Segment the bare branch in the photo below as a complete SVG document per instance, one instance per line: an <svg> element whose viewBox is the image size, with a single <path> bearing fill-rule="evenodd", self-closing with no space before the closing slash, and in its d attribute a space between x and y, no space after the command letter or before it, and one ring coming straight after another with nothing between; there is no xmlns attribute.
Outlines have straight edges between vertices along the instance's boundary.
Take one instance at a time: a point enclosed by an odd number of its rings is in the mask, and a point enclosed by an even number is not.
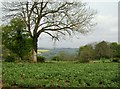
<svg viewBox="0 0 120 89"><path fill-rule="evenodd" d="M55 36L48 32L43 32L46 33L50 36L53 37L51 38L59 41L59 38L56 36Z"/></svg>
<svg viewBox="0 0 120 89"><path fill-rule="evenodd" d="M94 19L95 12L92 10L86 7L86 4L81 2L71 2L73 3L67 2L43 2L45 1L39 2L39 1L37 2L23 2L17 3L19 2L9 3L4 3L3 8L4 6L3 12L9 12L4 16L8 18L12 17L12 18L16 16L20 16L20 18L22 18L26 25L27 30L29 33L31 37L39 37L39 35L43 32L47 33L48 35L52 34L47 32L49 31L56 31L56 33L61 33L59 34L65 35L66 32L68 35L72 35L72 33L78 32L83 34L87 33L91 30L94 25L93 19ZM53 38L55 38L54 36Z"/></svg>

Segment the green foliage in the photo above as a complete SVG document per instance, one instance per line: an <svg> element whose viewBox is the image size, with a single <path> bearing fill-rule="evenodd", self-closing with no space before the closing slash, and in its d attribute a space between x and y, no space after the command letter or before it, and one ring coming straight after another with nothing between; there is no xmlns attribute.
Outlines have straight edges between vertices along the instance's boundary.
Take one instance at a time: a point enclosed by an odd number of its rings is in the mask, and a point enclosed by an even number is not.
<svg viewBox="0 0 120 89"><path fill-rule="evenodd" d="M112 58L117 57L117 50L118 44L116 42L112 42L111 44L110 42L110 46L112 53L112 57L114 57Z"/></svg>
<svg viewBox="0 0 120 89"><path fill-rule="evenodd" d="M103 41L101 42L97 44L96 43L95 50L95 56L96 54L95 58L97 59L104 58L110 58L111 56L111 51L109 45L108 46L107 42Z"/></svg>
<svg viewBox="0 0 120 89"><path fill-rule="evenodd" d="M8 25L2 27L2 39L3 37L2 43L6 48L14 54L16 54L19 59L22 60L24 59L24 55L25 56L31 51L32 45L32 41L29 37L29 35L25 30L25 26L24 22L20 19L19 18L15 18L13 19L12 19ZM4 47L3 50L5 50Z"/></svg>
<svg viewBox="0 0 120 89"><path fill-rule="evenodd" d="M42 56L37 56L37 62L45 62L45 60L46 58Z"/></svg>
<svg viewBox="0 0 120 89"><path fill-rule="evenodd" d="M101 60L104 64L106 59L107 60L106 58L100 58L100 62Z"/></svg>
<svg viewBox="0 0 120 89"><path fill-rule="evenodd" d="M94 51L91 45L86 45L81 47L80 46L77 58L80 62L88 62L94 58Z"/></svg>
<svg viewBox="0 0 120 89"><path fill-rule="evenodd" d="M59 56L55 55L57 56L53 56L51 60L56 61L60 61L61 60Z"/></svg>
<svg viewBox="0 0 120 89"><path fill-rule="evenodd" d="M12 52L4 46L2 44L2 50L3 48L2 53L2 60L8 62L16 62L14 61L18 59L18 56L14 53Z"/></svg>
<svg viewBox="0 0 120 89"><path fill-rule="evenodd" d="M112 58L112 62L120 62L120 58Z"/></svg>
<svg viewBox="0 0 120 89"><path fill-rule="evenodd" d="M17 58L16 54L10 54L12 55L8 55L5 59L4 61L7 62L15 62L15 61Z"/></svg>
<svg viewBox="0 0 120 89"><path fill-rule="evenodd" d="M115 58L120 58L120 44L119 44L115 42L110 43L105 41L104 41L97 43L93 45L94 44L82 46L80 47L78 52L77 59L81 61L79 62L88 62L92 60L98 60L98 59L103 62L104 62L109 59L109 62L112 58L115 59L113 58L117 59Z"/></svg>
<svg viewBox="0 0 120 89"><path fill-rule="evenodd" d="M120 44L116 43L117 42L112 42L111 44L110 42L110 46L109 44L112 54L112 58L116 58L114 59L119 58L120 58Z"/></svg>
<svg viewBox="0 0 120 89"><path fill-rule="evenodd" d="M80 57L79 61L83 63L86 63L90 61L89 57L90 59L89 55L90 57L90 55L88 51L82 51L80 55Z"/></svg>
<svg viewBox="0 0 120 89"><path fill-rule="evenodd" d="M41 63L43 64L37 63L7 63L3 62L2 67L3 65L2 73L3 87L13 86L24 87L62 87L119 87L119 81L118 76L119 78L118 71L118 63L89 63L85 64L81 63L63 62L51 63Z"/></svg>

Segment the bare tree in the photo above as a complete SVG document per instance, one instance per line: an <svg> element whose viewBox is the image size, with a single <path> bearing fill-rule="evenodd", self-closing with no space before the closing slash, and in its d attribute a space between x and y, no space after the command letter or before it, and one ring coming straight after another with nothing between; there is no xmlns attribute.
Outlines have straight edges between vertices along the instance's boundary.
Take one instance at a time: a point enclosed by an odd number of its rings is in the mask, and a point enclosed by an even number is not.
<svg viewBox="0 0 120 89"><path fill-rule="evenodd" d="M93 19L95 14L94 10L92 10L89 8L87 8L86 4L81 2L54 2L47 0L49 1L40 0L42 1L38 1L34 2L33 1L21 2L4 2L3 5L3 12L6 12L3 17L3 19L9 19L11 16L12 18L18 16L22 19L23 19L26 25L27 31L28 31L30 36L33 40L33 62L37 62L37 56L36 58L37 50L37 45L38 37L42 34L40 33L45 33L51 36L53 39L58 40L60 39L58 38L62 36L60 35L71 35L74 33L78 32L84 34L90 31L91 29L94 25Z"/></svg>

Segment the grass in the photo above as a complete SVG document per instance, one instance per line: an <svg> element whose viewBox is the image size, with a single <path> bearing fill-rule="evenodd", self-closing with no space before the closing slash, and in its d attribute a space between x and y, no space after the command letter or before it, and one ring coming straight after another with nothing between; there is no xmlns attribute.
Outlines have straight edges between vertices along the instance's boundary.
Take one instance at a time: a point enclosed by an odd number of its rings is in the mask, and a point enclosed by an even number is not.
<svg viewBox="0 0 120 89"><path fill-rule="evenodd" d="M5 87L15 86L22 87L119 87L118 70L118 63L84 63L86 64L81 63L63 62L55 62L53 63L3 63L3 73L2 71L3 85Z"/></svg>

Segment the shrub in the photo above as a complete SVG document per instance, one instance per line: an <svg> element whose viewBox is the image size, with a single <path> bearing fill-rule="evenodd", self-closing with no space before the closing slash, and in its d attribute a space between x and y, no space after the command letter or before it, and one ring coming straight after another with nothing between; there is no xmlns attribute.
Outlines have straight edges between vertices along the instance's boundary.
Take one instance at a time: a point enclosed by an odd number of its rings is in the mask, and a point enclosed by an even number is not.
<svg viewBox="0 0 120 89"><path fill-rule="evenodd" d="M105 63L106 58L100 58L100 62Z"/></svg>
<svg viewBox="0 0 120 89"><path fill-rule="evenodd" d="M91 57L91 55L89 51L84 50L84 52L83 50L78 58L81 59L79 61L83 63L86 63L90 61Z"/></svg>
<svg viewBox="0 0 120 89"><path fill-rule="evenodd" d="M84 63L88 62L94 58L94 50L92 46L90 45L86 45L81 47L80 46L78 53L77 58L80 62Z"/></svg>
<svg viewBox="0 0 120 89"><path fill-rule="evenodd" d="M3 61L8 62L15 62L16 58L17 59L19 58L15 55L17 54L11 54L9 55L4 58L5 60Z"/></svg>
<svg viewBox="0 0 120 89"><path fill-rule="evenodd" d="M32 56L32 51L30 51L29 53L28 51L28 55L27 53L23 58L24 60L22 61L31 62L32 57L31 54Z"/></svg>
<svg viewBox="0 0 120 89"><path fill-rule="evenodd" d="M120 58L112 58L112 62L120 62Z"/></svg>
<svg viewBox="0 0 120 89"><path fill-rule="evenodd" d="M50 60L56 61L60 61L60 57L59 56L55 56Z"/></svg>
<svg viewBox="0 0 120 89"><path fill-rule="evenodd" d="M41 56L37 56L37 62L45 62L45 57Z"/></svg>

